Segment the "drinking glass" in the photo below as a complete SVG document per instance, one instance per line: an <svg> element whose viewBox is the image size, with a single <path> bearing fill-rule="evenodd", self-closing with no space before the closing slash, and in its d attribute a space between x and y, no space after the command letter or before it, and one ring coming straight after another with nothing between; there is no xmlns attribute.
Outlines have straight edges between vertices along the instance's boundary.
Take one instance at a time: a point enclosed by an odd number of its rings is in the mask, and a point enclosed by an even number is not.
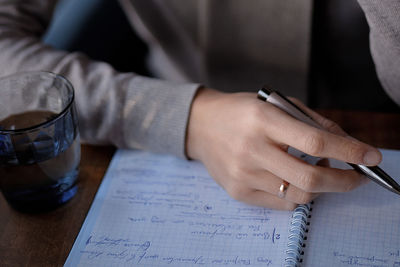
<svg viewBox="0 0 400 267"><path fill-rule="evenodd" d="M42 211L52 209L70 200L77 193L77 181L80 158L80 143L76 110L74 104L74 92L73 87L67 79L59 75L48 72L26 72L0 78L0 189L8 203L17 210L28 212Z"/></svg>

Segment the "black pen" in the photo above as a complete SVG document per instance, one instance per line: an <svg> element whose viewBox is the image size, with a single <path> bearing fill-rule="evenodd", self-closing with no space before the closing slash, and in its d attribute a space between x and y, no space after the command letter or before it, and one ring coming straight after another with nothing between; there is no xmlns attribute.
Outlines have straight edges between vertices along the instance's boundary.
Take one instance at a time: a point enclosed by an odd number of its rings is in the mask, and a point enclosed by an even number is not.
<svg viewBox="0 0 400 267"><path fill-rule="evenodd" d="M265 86L258 91L258 98L262 100L270 103L285 111L292 116L297 119L307 124L322 130L323 128L307 114L297 106L294 103L278 92L269 88ZM400 185L395 181L386 173L378 166L366 166L358 164L347 163L356 170L365 175L370 179L385 188L395 193L400 195Z"/></svg>

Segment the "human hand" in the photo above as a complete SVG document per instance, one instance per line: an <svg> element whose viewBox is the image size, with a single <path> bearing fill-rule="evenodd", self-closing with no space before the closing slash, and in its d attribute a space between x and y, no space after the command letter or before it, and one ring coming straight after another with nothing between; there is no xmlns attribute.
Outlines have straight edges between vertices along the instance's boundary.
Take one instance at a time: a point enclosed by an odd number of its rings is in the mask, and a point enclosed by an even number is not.
<svg viewBox="0 0 400 267"><path fill-rule="evenodd" d="M255 93L240 93L228 94L205 88L199 91L193 102L189 120L186 149L189 158L200 160L206 167L211 175L233 198L250 204L277 209L293 209L299 204L308 203L320 193L325 192L347 192L368 180L363 175L353 170L343 170L320 166L311 165L287 153L289 146L313 156L336 159L354 164L377 165L381 160L382 156L377 149L348 136L338 125L309 109L295 99L291 99L304 110L326 130L321 130L301 122L269 103L258 100ZM279 188L283 180L290 183L284 198L278 198Z"/></svg>

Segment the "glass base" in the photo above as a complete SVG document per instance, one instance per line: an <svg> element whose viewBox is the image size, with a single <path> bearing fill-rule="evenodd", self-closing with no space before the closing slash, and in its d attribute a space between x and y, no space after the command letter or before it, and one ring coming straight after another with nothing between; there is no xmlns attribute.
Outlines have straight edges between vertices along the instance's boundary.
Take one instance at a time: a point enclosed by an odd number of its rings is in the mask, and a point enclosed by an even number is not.
<svg viewBox="0 0 400 267"><path fill-rule="evenodd" d="M66 184L61 184L57 186L57 188L52 187L50 188L42 188L41 190L37 190L33 192L25 193L24 195L18 194L19 195L11 194L4 194L6 199L10 205L15 209L21 212L28 213L33 213L44 212L52 210L69 201L76 195L78 187L77 183L75 183L68 188L64 188Z"/></svg>

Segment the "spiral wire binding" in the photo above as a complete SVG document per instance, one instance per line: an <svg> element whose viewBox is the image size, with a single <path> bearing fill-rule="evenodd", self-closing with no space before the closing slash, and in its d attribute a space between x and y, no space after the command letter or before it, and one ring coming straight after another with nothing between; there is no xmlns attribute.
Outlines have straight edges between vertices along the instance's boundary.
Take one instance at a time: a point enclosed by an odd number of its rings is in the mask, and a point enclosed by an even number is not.
<svg viewBox="0 0 400 267"><path fill-rule="evenodd" d="M292 219L290 224L287 248L286 253L285 263L285 267L300 266L304 252L305 242L307 239L308 228L309 224L310 224L308 220L311 216L312 206L313 202L307 204L300 205L293 211Z"/></svg>

